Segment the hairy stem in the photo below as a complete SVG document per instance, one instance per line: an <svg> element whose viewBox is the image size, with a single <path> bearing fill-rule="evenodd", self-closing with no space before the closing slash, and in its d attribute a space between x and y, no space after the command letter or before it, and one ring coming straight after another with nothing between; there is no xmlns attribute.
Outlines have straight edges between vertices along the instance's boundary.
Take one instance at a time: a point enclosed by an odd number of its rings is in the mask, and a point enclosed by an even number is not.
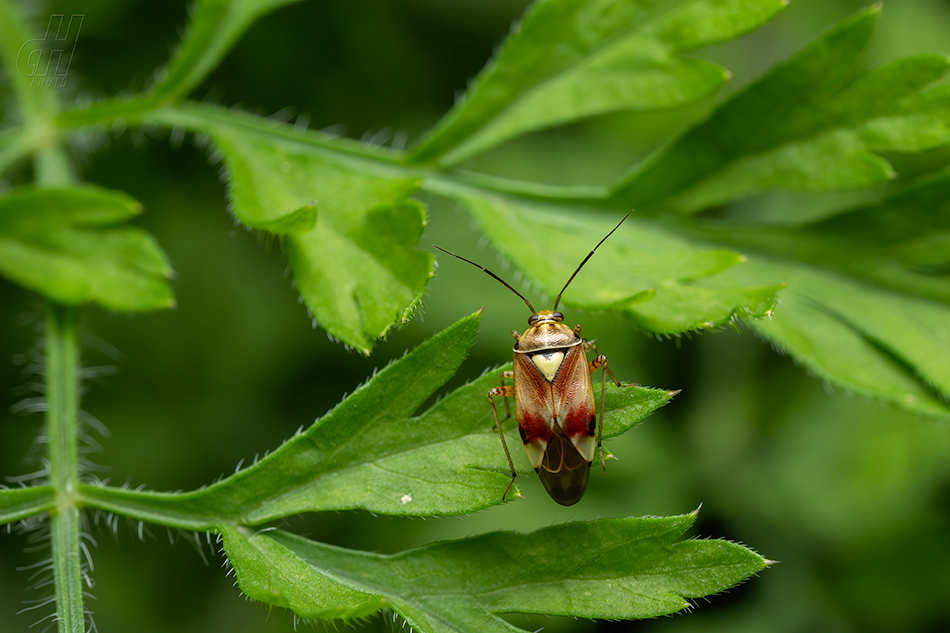
<svg viewBox="0 0 950 633"><path fill-rule="evenodd" d="M78 409L77 395L79 358L75 308L49 303L47 312L46 341L48 402L47 424L50 441L50 481L60 495L70 496L78 483L77 431Z"/></svg>
<svg viewBox="0 0 950 633"><path fill-rule="evenodd" d="M56 492L57 502L55 510L51 512L51 540L55 590L57 597L57 617L59 631L80 632L85 631L85 617L83 601L83 575L80 556L80 511L75 502L79 470L77 450L79 351L75 308L50 303L47 310L46 343L48 403L47 428L49 440L50 482Z"/></svg>

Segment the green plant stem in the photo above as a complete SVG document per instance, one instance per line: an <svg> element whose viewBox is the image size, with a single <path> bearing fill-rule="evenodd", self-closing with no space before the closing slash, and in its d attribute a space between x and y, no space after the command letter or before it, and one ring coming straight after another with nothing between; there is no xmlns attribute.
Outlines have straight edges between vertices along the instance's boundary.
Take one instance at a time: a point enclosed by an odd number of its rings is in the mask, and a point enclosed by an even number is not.
<svg viewBox="0 0 950 633"><path fill-rule="evenodd" d="M78 408L77 396L78 350L75 308L49 303L47 312L46 341L48 405L47 420L49 438L51 483L59 494L70 495L78 484L77 430Z"/></svg>
<svg viewBox="0 0 950 633"><path fill-rule="evenodd" d="M77 450L79 349L77 335L76 308L49 302L47 313L46 340L48 406L47 429L49 440L50 482L56 492L57 504L51 515L51 542L55 589L57 597L57 615L59 631L80 632L85 631L85 621L83 599L83 576L80 557L80 512L76 502L79 467Z"/></svg>
<svg viewBox="0 0 950 633"><path fill-rule="evenodd" d="M80 556L80 537L81 521L80 510L74 505L69 505L60 509L51 519L51 541L53 556L54 585L57 596L57 614L58 630L62 633L84 633L86 629L85 613L83 599L83 575Z"/></svg>
<svg viewBox="0 0 950 633"><path fill-rule="evenodd" d="M83 577L80 536L81 520L76 491L79 479L79 466L77 450L78 418L78 382L79 360L76 308L50 302L47 311L46 340L46 373L48 406L46 424L49 441L49 482L55 500L50 512L51 543L58 628L59 632L84 633L86 626L83 599ZM38 42L14 7L5 0L0 0L0 57L5 64L26 132L16 141L20 151L3 158L9 160L31 148L34 152L34 162L37 185L49 187L68 185L74 180L68 156L62 146L55 118L58 106L54 90L33 86L26 72L21 72L20 58L32 43Z"/></svg>
<svg viewBox="0 0 950 633"><path fill-rule="evenodd" d="M57 506L50 513L51 545L57 609L57 621L59 633L84 633L86 629L81 558L81 518L78 502L79 464L77 448L79 427L78 376L80 366L77 327L77 308L49 302L47 309L46 340L46 370L48 410L46 423L49 440L50 483L54 491ZM34 164L37 185L49 187L69 185L74 179L68 156L54 134L46 138L49 142L37 143ZM50 107L30 118L34 128L53 127L52 114L55 110L55 101L50 91L46 90ZM24 109L29 110L30 103L22 103Z"/></svg>
<svg viewBox="0 0 950 633"><path fill-rule="evenodd" d="M35 34L27 29L16 8L7 0L0 0L0 53L7 71L7 77L18 103L21 114L28 127L40 120L51 121L55 108L55 97L52 90L31 86L31 78L21 70L24 60L19 58L24 52L23 46L29 47Z"/></svg>

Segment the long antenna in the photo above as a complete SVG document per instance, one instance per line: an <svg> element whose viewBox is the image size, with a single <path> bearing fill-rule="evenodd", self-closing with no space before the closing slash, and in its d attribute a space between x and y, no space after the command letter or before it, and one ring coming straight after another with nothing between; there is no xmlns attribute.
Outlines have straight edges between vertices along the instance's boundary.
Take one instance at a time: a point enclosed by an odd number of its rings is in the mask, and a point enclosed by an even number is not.
<svg viewBox="0 0 950 633"><path fill-rule="evenodd" d="M589 253L580 264L571 276L556 298L552 311L556 311L559 302L564 292L581 269L592 256L599 246L617 230L620 226L634 211L632 208L620 221Z"/></svg>
<svg viewBox="0 0 950 633"><path fill-rule="evenodd" d="M510 285L494 273L481 265L436 245L432 244L433 247L441 251L473 265L480 269L501 283L524 301L527 306L532 312L532 314L537 314L537 312L526 298L522 295Z"/></svg>

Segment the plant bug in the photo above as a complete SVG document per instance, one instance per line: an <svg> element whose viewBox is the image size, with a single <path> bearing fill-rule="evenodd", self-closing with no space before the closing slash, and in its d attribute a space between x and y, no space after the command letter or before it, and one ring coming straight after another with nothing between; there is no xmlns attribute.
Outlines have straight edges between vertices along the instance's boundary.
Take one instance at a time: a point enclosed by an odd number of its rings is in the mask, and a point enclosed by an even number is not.
<svg viewBox="0 0 950 633"><path fill-rule="evenodd" d="M575 270L556 298L552 310L536 311L528 300L510 285L485 267L433 244L435 248L479 268L498 281L523 300L532 313L528 321L529 328L522 334L513 329L511 333L515 339L513 371L501 372L501 386L489 390L488 396L496 424L511 472L511 478L503 494L504 501L515 480L516 473L494 401L495 397L505 397L506 421L510 416L509 397L515 397L517 423L529 461L539 476L547 492L557 503L567 506L575 504L582 498L588 483L590 467L596 450L606 473L602 442L606 374L618 387L623 386L607 366L607 357L599 353L593 341L583 339L581 323L572 329L563 323L564 315L556 309L564 292L597 249L632 214L632 209L590 252ZM591 374L602 367L602 386L600 402L601 420L597 420ZM589 362L587 353L591 348L597 356ZM513 385L505 384L506 379L512 379Z"/></svg>

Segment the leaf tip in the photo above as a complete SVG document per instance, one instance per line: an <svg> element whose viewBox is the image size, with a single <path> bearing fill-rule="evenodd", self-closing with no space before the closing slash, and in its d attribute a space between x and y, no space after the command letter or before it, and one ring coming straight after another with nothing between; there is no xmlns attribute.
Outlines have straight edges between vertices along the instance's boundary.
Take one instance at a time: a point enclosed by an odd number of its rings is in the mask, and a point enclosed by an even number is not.
<svg viewBox="0 0 950 633"><path fill-rule="evenodd" d="M770 567L772 565L780 563L780 561L768 559L763 559L763 563L766 567Z"/></svg>
<svg viewBox="0 0 950 633"><path fill-rule="evenodd" d="M700 503L700 504L697 508L690 512L688 516L689 516L693 519L697 518L699 514L702 507L702 503Z"/></svg>
<svg viewBox="0 0 950 633"><path fill-rule="evenodd" d="M681 393L682 389L678 389L674 390L666 391L667 395L670 399Z"/></svg>

